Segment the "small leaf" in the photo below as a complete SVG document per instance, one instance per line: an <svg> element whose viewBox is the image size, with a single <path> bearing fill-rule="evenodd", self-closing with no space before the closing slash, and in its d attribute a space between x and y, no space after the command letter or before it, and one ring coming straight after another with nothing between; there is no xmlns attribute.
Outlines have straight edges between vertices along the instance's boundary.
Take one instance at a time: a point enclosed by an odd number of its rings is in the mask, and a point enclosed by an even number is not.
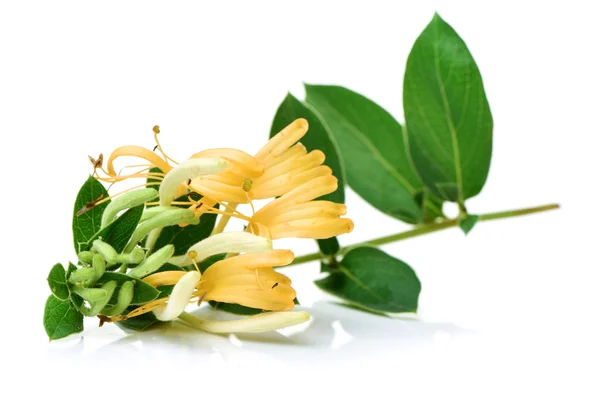
<svg viewBox="0 0 600 400"><path fill-rule="evenodd" d="M318 240L319 250L325 255L334 255L339 251L340 247L339 243L336 237L331 237L333 238Z"/></svg>
<svg viewBox="0 0 600 400"><path fill-rule="evenodd" d="M98 205L94 205L102 199L108 197L108 193L102 184L91 175L82 186L77 196L74 207L72 226L75 252L80 253L80 244L85 244L100 230L102 213L110 201L104 202Z"/></svg>
<svg viewBox="0 0 600 400"><path fill-rule="evenodd" d="M83 316L73 305L70 301L61 300L53 295L50 295L47 300L45 307L43 320L45 330L50 340L60 339L69 335L83 331Z"/></svg>
<svg viewBox="0 0 600 400"><path fill-rule="evenodd" d="M409 223L418 223L421 219L421 208L414 201L414 195L422 189L423 185L412 164L405 143L403 128L387 111L371 100L360 94L339 86L305 85L307 102L314 108L326 123L341 150L348 184L365 200L384 213ZM426 205L430 212L441 216L440 206L428 200Z"/></svg>
<svg viewBox="0 0 600 400"><path fill-rule="evenodd" d="M213 231L217 215L217 214L202 214L199 223L195 225L189 225L184 227L174 226L168 226L163 228L158 239L154 246L155 249L159 249L169 244L173 244L175 248L174 256L186 254L190 247L209 236ZM177 201L187 201L187 196L185 196L176 200Z"/></svg>
<svg viewBox="0 0 600 400"><path fill-rule="evenodd" d="M413 312L417 310L421 284L415 273L410 266L378 249L369 247L360 247L349 251L329 276L315 282L324 291L341 298L357 306L373 311L390 313Z"/></svg>
<svg viewBox="0 0 600 400"><path fill-rule="evenodd" d="M480 216L476 215L469 215L459 221L459 227L461 228L465 235L467 235L472 229L478 221Z"/></svg>
<svg viewBox="0 0 600 400"><path fill-rule="evenodd" d="M100 286L109 281L117 281L117 286L112 297L108 303L111 305L116 304L120 288L126 281L135 281L133 298L131 304L137 305L146 303L156 299L160 294L159 290L137 278L134 278L128 275L116 272L105 272L100 279L96 282L96 286Z"/></svg>
<svg viewBox="0 0 600 400"><path fill-rule="evenodd" d="M404 80L403 100L410 152L416 168L426 186L438 197L463 204L465 200L479 194L487 178L492 152L492 137L493 121L479 70L466 45L452 27L436 14L430 23L416 40L408 58Z"/></svg>
<svg viewBox="0 0 600 400"><path fill-rule="evenodd" d="M128 329L140 332L147 330L160 324L160 321L156 318L152 312L147 313L143 314L136 317L127 319L116 323L119 327ZM130 312L136 308L134 307L129 307L124 314Z"/></svg>
<svg viewBox="0 0 600 400"><path fill-rule="evenodd" d="M66 272L63 266L59 262L53 266L50 272L47 279L52 292L58 299L63 300L67 300L70 294L66 279Z"/></svg>
<svg viewBox="0 0 600 400"><path fill-rule="evenodd" d="M95 235L85 244L80 246L81 250L89 250L91 247L94 240L101 238L105 242L111 245L116 251L118 253L122 252L133 234L144 211L144 205L140 205L126 211L115 220Z"/></svg>

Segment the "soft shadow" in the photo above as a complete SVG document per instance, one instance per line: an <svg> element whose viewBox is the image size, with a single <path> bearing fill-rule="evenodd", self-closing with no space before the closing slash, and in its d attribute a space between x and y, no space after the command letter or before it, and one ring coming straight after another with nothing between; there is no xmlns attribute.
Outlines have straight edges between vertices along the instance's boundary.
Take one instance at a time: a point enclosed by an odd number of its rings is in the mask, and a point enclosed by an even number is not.
<svg viewBox="0 0 600 400"><path fill-rule="evenodd" d="M368 364L369 360L379 360L391 357L400 357L409 353L434 350L442 343L446 344L458 337L467 337L472 333L453 324L427 322L411 319L402 319L368 313L325 301L319 301L311 307L297 307L310 313L312 319L306 323L274 332L258 334L214 335L194 329L179 321L175 321L157 328L142 332L122 331L116 326L86 329L79 339L73 338L59 346L52 344L47 354L50 358L66 361L65 357L77 358L84 357L95 364L113 365L115 359L125 359L129 365L152 363L158 358L163 362L175 364L201 358L204 365L248 365L260 361L284 365L291 362L313 364L325 357L334 356L342 361L346 359L351 362L359 358ZM241 318L242 317L204 307L192 313L203 318L218 320Z"/></svg>

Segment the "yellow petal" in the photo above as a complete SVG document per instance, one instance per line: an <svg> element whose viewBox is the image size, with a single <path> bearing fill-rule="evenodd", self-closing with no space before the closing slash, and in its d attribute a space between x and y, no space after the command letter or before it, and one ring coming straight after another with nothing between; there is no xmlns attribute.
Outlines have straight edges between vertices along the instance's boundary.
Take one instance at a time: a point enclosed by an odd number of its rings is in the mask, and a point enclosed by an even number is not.
<svg viewBox="0 0 600 400"><path fill-rule="evenodd" d="M264 170L264 164L258 159L240 150L228 148L219 148L215 149L208 149L194 154L191 158L206 158L221 157L229 162L229 170L243 177L256 177L261 175Z"/></svg>
<svg viewBox="0 0 600 400"><path fill-rule="evenodd" d="M329 219L317 218L313 220L294 221L274 226L270 228L272 239L290 237L301 238L324 239L351 232L354 226L353 222L349 219L343 218Z"/></svg>
<svg viewBox="0 0 600 400"><path fill-rule="evenodd" d="M256 155L257 158L261 160L266 161L279 155L282 153L298 141L305 135L308 130L308 123L304 118L299 118L294 121L277 134L270 139L267 143Z"/></svg>
<svg viewBox="0 0 600 400"><path fill-rule="evenodd" d="M141 158L147 160L151 164L159 168L165 174L169 172L172 168L165 160L161 158L155 153L142 147L133 145L126 146L122 146L114 150L111 154L107 162L107 167L109 175L116 176L117 174L114 168L114 161L118 158L124 156L131 156Z"/></svg>

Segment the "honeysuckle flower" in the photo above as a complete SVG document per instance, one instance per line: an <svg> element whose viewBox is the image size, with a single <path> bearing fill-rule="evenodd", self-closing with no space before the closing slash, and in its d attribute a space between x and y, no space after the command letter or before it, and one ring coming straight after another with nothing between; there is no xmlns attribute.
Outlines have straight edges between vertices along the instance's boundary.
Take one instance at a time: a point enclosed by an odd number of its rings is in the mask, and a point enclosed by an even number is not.
<svg viewBox="0 0 600 400"><path fill-rule="evenodd" d="M334 191L337 187L337 179L331 175L317 178L303 184L271 202L255 213L251 219L248 229L255 234L275 239L289 237L324 239L352 231L353 223L350 219L338 217L346 214L346 208L343 204L339 204L328 201L314 201L314 199Z"/></svg>
<svg viewBox="0 0 600 400"><path fill-rule="evenodd" d="M273 250L266 253L253 254L249 253L227 258L211 265L204 273L198 284L198 292L203 294L203 299L236 304L266 310L280 311L291 310L294 306L295 291L291 286L291 280L286 276L272 269L276 266L282 266L290 264L294 258L293 252L286 250Z"/></svg>
<svg viewBox="0 0 600 400"><path fill-rule="evenodd" d="M193 297L206 301L211 300L236 304L271 311L283 311L290 310L294 307L295 291L291 286L291 281L287 276L273 270L273 267L288 265L293 261L294 253L288 250L273 250L263 253L248 253L227 258L214 263L201 275L193 295L188 296L188 300ZM143 280L154 287L177 284L186 273L185 271L167 271L150 275Z"/></svg>
<svg viewBox="0 0 600 400"><path fill-rule="evenodd" d="M190 247L185 255L174 257L169 260L169 263L180 266L186 266L191 265L195 262L199 262L213 255L224 253L260 253L272 250L272 243L270 239L262 237L246 232L226 232L214 235L203 240Z"/></svg>
<svg viewBox="0 0 600 400"><path fill-rule="evenodd" d="M284 311L282 312L272 312L255 315L239 319L226 321L212 321L201 319L190 314L182 313L179 318L191 326L198 329L213 333L261 333L283 328L305 322L310 319L309 313L302 311Z"/></svg>
<svg viewBox="0 0 600 400"><path fill-rule="evenodd" d="M306 120L301 118L294 121L271 139L254 157L239 150L226 148L205 150L194 154L191 158L222 157L232 164L227 170L218 174L202 176L192 180L189 186L193 190L210 198L233 203L247 203L253 200L265 199L282 195L297 186L317 177L331 175L332 171L329 167L321 165L325 159L324 153L319 150L314 150L308 153L303 145L297 142L305 135L308 129L308 124Z"/></svg>

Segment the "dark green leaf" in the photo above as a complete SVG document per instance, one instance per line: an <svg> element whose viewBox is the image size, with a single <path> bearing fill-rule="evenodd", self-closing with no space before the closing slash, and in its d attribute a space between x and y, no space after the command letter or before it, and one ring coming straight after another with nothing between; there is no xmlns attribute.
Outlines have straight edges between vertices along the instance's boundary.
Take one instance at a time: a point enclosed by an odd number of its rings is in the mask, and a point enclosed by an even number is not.
<svg viewBox="0 0 600 400"><path fill-rule="evenodd" d="M184 227L174 226L168 226L163 228L157 241L154 247L155 249L159 249L169 244L173 244L175 248L174 256L185 255L191 246L206 238L211 234L215 224L217 214L202 214L199 223L195 225L189 225ZM187 200L187 195L184 199Z"/></svg>
<svg viewBox="0 0 600 400"><path fill-rule="evenodd" d="M80 252L80 244L85 244L100 230L102 214L109 202L109 200L94 207L94 203L108 196L108 193L102 184L94 177L90 176L80 189L75 202L72 222L74 245L76 254Z"/></svg>
<svg viewBox="0 0 600 400"><path fill-rule="evenodd" d="M307 102L313 107L326 123L341 150L348 184L364 199L382 212L409 223L415 223L421 220L421 210L414 200L414 195L422 189L423 185L415 171L406 149L403 128L388 112L371 100L351 90L337 86L305 85ZM441 214L440 207L433 202L427 201L426 206L434 214Z"/></svg>
<svg viewBox="0 0 600 400"><path fill-rule="evenodd" d="M338 189L332 193L324 196L320 199L332 201L338 203L344 203L345 198L344 193L344 177L341 162L339 158L338 151L332 139L331 134L328 128L318 116L306 105L301 102L292 95L288 94L279 107L273 120L270 135L271 138L285 127L298 118L304 118L308 121L309 129L304 137L300 141L306 148L308 152L315 150L322 150L326 157L324 164L328 166L332 169L333 174L339 181Z"/></svg>
<svg viewBox="0 0 600 400"><path fill-rule="evenodd" d="M479 70L465 43L452 28L437 13L416 41L408 58L404 80L403 100L411 155L415 166L426 186L438 197L463 204L465 199L478 195L487 179L492 150L492 137L493 121Z"/></svg>
<svg viewBox="0 0 600 400"><path fill-rule="evenodd" d="M66 272L63 266L59 263L54 265L49 274L47 279L51 290L54 295L61 300L67 300L69 297L69 290L66 279Z"/></svg>
<svg viewBox="0 0 600 400"><path fill-rule="evenodd" d="M213 264L218 261L220 261L224 259L226 255L227 254L223 253L221 254L217 254L209 257L197 264L199 268L201 273L203 273Z"/></svg>
<svg viewBox="0 0 600 400"><path fill-rule="evenodd" d="M264 312L260 309L252 308L244 306L237 304L233 304L213 301L209 301L209 304L215 309L235 314L242 315L255 315Z"/></svg>
<svg viewBox="0 0 600 400"><path fill-rule="evenodd" d="M469 215L459 221L459 226L467 236L468 232L469 233L478 221L480 216L476 215Z"/></svg>
<svg viewBox="0 0 600 400"><path fill-rule="evenodd" d="M105 272L100 279L96 282L96 286L100 286L109 281L117 281L117 286L111 299L108 304L116 304L120 288L126 281L135 281L133 298L131 304L143 304L156 299L160 293L157 289L139 279L134 278L128 275L116 272Z"/></svg>
<svg viewBox="0 0 600 400"><path fill-rule="evenodd" d="M332 238L320 240L318 242L319 248L321 252L325 255L334 255L338 252L340 248L339 243L336 237L332 237Z"/></svg>
<svg viewBox="0 0 600 400"><path fill-rule="evenodd" d="M121 321L117 322L117 324L119 327L141 332L149 329L160 324L160 321L156 318L152 312L148 312L139 316ZM125 313L132 311L136 307L129 307Z"/></svg>
<svg viewBox="0 0 600 400"><path fill-rule="evenodd" d="M122 252L129 241L135 230L144 211L144 205L140 205L126 211L115 220L91 238L85 246L81 244L81 250L89 250L91 247L94 240L101 238L105 242L111 245L118 253Z"/></svg>
<svg viewBox="0 0 600 400"><path fill-rule="evenodd" d="M45 330L50 340L60 339L69 335L83 331L83 316L73 305L70 301L61 300L53 295L50 295L47 300L45 307L43 320Z"/></svg>
<svg viewBox="0 0 600 400"><path fill-rule="evenodd" d="M326 277L315 282L322 290L341 298L359 307L380 312L395 313L416 311L421 287L420 281L410 266L376 248L360 247L349 251L337 266L336 270Z"/></svg>

